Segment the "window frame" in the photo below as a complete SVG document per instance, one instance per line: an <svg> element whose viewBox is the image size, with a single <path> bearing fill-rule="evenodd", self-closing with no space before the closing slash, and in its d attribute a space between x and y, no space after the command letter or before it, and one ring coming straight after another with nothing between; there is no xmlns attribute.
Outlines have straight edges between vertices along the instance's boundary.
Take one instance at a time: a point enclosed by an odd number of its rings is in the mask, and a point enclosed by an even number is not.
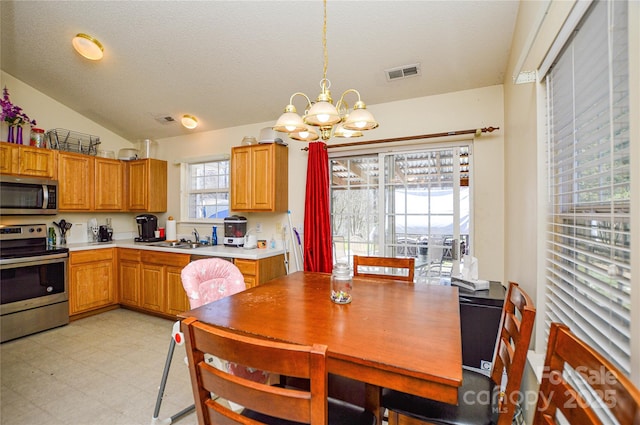
<svg viewBox="0 0 640 425"><path fill-rule="evenodd" d="M231 166L230 155L216 155L194 158L184 159L180 161L180 186L181 190L180 197L180 223L187 223L216 224L224 224L224 218L197 218L189 216L189 197L194 193L207 193L226 194L229 201L229 209L230 211L231 180ZM191 174L191 166L213 163L219 163L226 162L228 171L227 178L228 186L225 188L217 188L209 190L205 189L192 189L190 185L192 181Z"/></svg>
<svg viewBox="0 0 640 425"><path fill-rule="evenodd" d="M464 186L468 186L469 214L468 234L465 239L468 244L473 237L474 231L473 204L473 185L474 181L473 172L473 139L464 138L453 141L433 142L427 142L420 140L415 143L392 147L350 149L329 153L329 162L330 198L333 187L332 178L333 173L331 161L336 158L353 157L363 158L367 156L374 157L379 170L384 169L387 157L391 155L402 155L429 151L448 150L455 151L461 162L459 167L453 167L453 177L465 182ZM384 227L386 213L384 209L386 192L388 184L385 180L384 174L381 170L375 184L378 188L377 203L383 210L378 210L375 222L380 226ZM400 246L396 243L384 241L385 232L377 232L375 239L366 241L369 244L373 244L385 251L389 249L393 250ZM333 227L333 205L331 205L330 212ZM473 243L471 243L469 248L468 254L472 255ZM454 196L460 197L459 191L454 190ZM461 149L467 153L459 154ZM347 255L351 264L351 257ZM414 245L407 245L408 248ZM336 256L334 251L334 261Z"/></svg>

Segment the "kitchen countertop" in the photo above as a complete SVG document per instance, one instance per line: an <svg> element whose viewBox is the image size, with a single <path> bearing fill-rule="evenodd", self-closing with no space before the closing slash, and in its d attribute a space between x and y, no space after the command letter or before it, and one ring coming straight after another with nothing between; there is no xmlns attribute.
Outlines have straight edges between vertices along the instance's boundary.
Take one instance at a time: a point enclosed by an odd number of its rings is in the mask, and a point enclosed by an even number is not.
<svg viewBox="0 0 640 425"><path fill-rule="evenodd" d="M184 254L206 256L258 260L286 253L284 249L271 248L257 249L245 249L242 247L228 247L223 245L207 246L196 248L175 248L159 246L153 246L148 243L139 243L132 240L117 240L109 242L89 243L71 243L66 245L71 252L109 248L125 248Z"/></svg>

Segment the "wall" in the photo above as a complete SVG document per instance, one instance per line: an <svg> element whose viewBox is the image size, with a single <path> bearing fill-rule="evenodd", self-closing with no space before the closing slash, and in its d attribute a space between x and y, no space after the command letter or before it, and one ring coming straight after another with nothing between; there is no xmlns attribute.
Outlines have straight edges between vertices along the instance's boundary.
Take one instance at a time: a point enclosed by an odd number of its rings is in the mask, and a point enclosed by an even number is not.
<svg viewBox="0 0 640 425"><path fill-rule="evenodd" d="M478 258L480 275L486 279L503 280L504 236L503 226L504 218L504 179L503 166L504 138L503 133L504 114L502 85L370 106L368 107L380 123L380 128L369 132L361 141L472 129L491 126L502 128L491 134L482 136L474 142L474 201L475 221L474 226L475 254ZM261 128L273 125L277 117L273 121L244 126L158 140L158 157L169 160L169 206L167 214L159 216L162 223L169 215L179 218L180 214L180 166L172 163L175 159L220 154L229 154L232 146L239 145L244 136L258 136ZM307 153L301 149L308 144L289 140L289 206L293 226L303 231L304 205ZM248 228L253 228L258 222L262 224L263 232L257 238L269 240L275 234L276 224L288 222L286 214L242 213L249 221ZM193 229L193 223L179 224L178 233L189 234ZM210 226L197 226L201 234L210 234ZM330 143L341 143L341 139Z"/></svg>
<svg viewBox="0 0 640 425"><path fill-rule="evenodd" d="M37 121L37 127L47 130L61 128L99 136L101 141L99 149L112 150L117 154L119 148L132 147L132 143L90 120L7 73L0 72L0 88L8 87L11 102L21 107L29 117ZM135 230L135 214L127 213L123 214L105 213L62 213L56 216L24 217L0 216L0 224L22 224L38 222L52 226L53 221L58 221L62 218L75 225L67 236L71 242L85 236L86 225L81 235L80 231L81 225L85 225L90 218L96 218L99 224L106 224L106 218L111 216L116 238L129 238ZM3 122L0 126L0 140L6 140L7 134L7 127ZM28 129L25 135L27 142L29 137Z"/></svg>
<svg viewBox="0 0 640 425"><path fill-rule="evenodd" d="M544 261L545 197L546 189L544 175L544 129L539 118L545 115L544 105L536 100L542 98L541 87L535 83L514 86L511 79L517 64L524 59L522 70L537 70L573 5L574 1L521 1L512 44L512 52L506 72L504 84L505 122L505 196L507 200L505 214L505 279L519 282L536 301L537 311L534 349L536 353L529 353L530 364L525 372L522 388L523 395L530 403L524 405L526 423L532 423L540 374L536 367L542 367L546 345L544 318ZM630 50L631 116L640 116L640 57L640 3L632 1L629 5ZM637 120L631 120L631 145L632 193L640 193L640 163L640 127ZM640 319L640 291L632 290L632 326L631 335L639 335ZM632 365L640 365L640 338L632 338ZM640 250L640 226L632 224L632 252ZM632 216L635 224L639 217L640 202L636 196L632 201ZM640 257L632 257L632 276L640 276ZM640 368L632 369L632 380L640 386ZM537 21L547 10L541 27L537 30ZM533 43L528 50L528 43L531 39Z"/></svg>
<svg viewBox="0 0 640 425"><path fill-rule="evenodd" d="M552 2L544 20L544 24L529 52L526 46L535 30L537 20L546 8L548 2L524 1L520 5L518 19L512 45L512 52L506 74L504 86L505 92L505 120L506 124L505 157L505 198L509 200L506 205L505 275L507 279L520 283L537 304L538 270L537 264L538 234L539 210L538 194L545 193L544 187L539 188L538 137L538 108L543 107L536 102L537 87L535 83L515 85L512 80L515 66L524 59L522 70L536 70L572 6L572 2Z"/></svg>
<svg viewBox="0 0 640 425"><path fill-rule="evenodd" d="M475 254L479 261L479 274L484 278L503 281L504 259L504 169L504 114L502 85L477 89L369 106L381 125L360 140L370 140L472 129L493 126L502 129L477 139L474 144L474 200L475 220L474 224ZM168 210L166 214L158 214L160 223L164 223L169 216L180 217L180 167L175 162L179 159L206 155L229 154L232 146L239 145L244 136L259 136L260 129L273 125L272 121L244 126L157 140L157 158L168 160ZM9 88L12 101L20 106L45 129L64 128L101 136L101 149L118 151L121 147L131 147L131 143L86 118L3 71L1 85ZM289 140L289 206L293 226L303 233L305 187L307 154L301 148L306 147L306 143ZM95 216L101 225L107 217L112 217L116 235L123 238L135 231L135 214L101 214L66 213L55 217L45 217L47 224L62 218L73 223L83 224ZM249 229L261 222L264 231L257 238L269 240L276 232L276 224L288 224L287 214L243 213L249 220ZM178 235L189 236L195 226L203 236L211 232L210 226L179 223ZM20 223L33 222L33 218L15 217L2 217L2 223ZM71 236L76 236L72 227ZM3 126L5 136L7 126Z"/></svg>

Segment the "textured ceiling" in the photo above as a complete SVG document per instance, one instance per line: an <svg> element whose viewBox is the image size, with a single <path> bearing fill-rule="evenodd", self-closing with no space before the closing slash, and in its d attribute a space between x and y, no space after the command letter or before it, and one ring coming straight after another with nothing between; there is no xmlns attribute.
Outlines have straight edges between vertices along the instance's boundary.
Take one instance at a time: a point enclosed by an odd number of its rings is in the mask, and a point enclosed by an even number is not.
<svg viewBox="0 0 640 425"><path fill-rule="evenodd" d="M161 116L179 117L188 113L198 117L201 125L194 131L205 131L278 119L292 92L301 91L314 98L318 93L323 69L322 33L323 9L320 1L15 1L1 0L1 69L130 141L142 138L157 139L191 133L177 123L161 124L155 118ZM368 105L493 85L502 83L518 8L516 0L437 1L349 1L329 0L327 8L328 76L335 101L346 88L357 88ZM70 40L78 32L90 33L104 44L105 56L99 63L85 60L72 49ZM383 70L413 63L421 63L421 75L388 83ZM295 103L299 110L304 108L299 98ZM353 104L355 98L347 96L347 103Z"/></svg>

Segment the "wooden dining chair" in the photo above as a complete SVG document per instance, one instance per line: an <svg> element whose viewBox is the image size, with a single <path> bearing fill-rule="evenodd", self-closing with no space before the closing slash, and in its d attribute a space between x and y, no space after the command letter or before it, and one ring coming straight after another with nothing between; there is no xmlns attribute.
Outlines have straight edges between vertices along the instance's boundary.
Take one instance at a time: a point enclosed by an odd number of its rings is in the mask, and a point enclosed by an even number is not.
<svg viewBox="0 0 640 425"><path fill-rule="evenodd" d="M511 425L518 401L521 381L524 370L536 312L531 299L517 283L510 282L502 312L498 337L494 349L493 364L490 376L478 371L464 369L462 386L458 389L458 404L454 405L440 402L388 389L383 390L382 405L389 410L389 425L396 425L426 423L445 425ZM500 391L504 372L507 380L505 391Z"/></svg>
<svg viewBox="0 0 640 425"><path fill-rule="evenodd" d="M414 268L415 258L398 258L386 257L364 256L353 255L353 264L354 276L374 277L377 278L397 280L402 280L413 283L414 277ZM407 269L407 275L391 274L385 274L383 269L381 273L372 273L371 270L372 267L380 268ZM360 266L368 267L368 272L360 271Z"/></svg>
<svg viewBox="0 0 640 425"><path fill-rule="evenodd" d="M533 425L548 425L562 423L557 421L557 412L561 412L564 417L570 424L588 425L603 424L597 413L603 414L607 411L616 418L620 425L640 425L640 390L613 364L571 332L567 325L552 323L550 327L543 377L540 387L537 406L533 421ZM572 376L580 375L579 386L568 382L564 373L567 365L573 370Z"/></svg>
<svg viewBox="0 0 640 425"><path fill-rule="evenodd" d="M375 418L373 414L353 405L327 399L326 345L305 346L292 344L238 334L199 322L194 318L186 318L182 323L198 420L199 425L220 424L288 424L292 422L316 425L336 424L363 425L375 425ZM210 354L242 365L283 375L309 379L310 387L309 391L282 386L276 386L254 381L243 376L233 375L227 370L214 367L206 362L204 354ZM212 398L212 393L226 401L238 404L244 408L239 412L229 407L228 403Z"/></svg>

